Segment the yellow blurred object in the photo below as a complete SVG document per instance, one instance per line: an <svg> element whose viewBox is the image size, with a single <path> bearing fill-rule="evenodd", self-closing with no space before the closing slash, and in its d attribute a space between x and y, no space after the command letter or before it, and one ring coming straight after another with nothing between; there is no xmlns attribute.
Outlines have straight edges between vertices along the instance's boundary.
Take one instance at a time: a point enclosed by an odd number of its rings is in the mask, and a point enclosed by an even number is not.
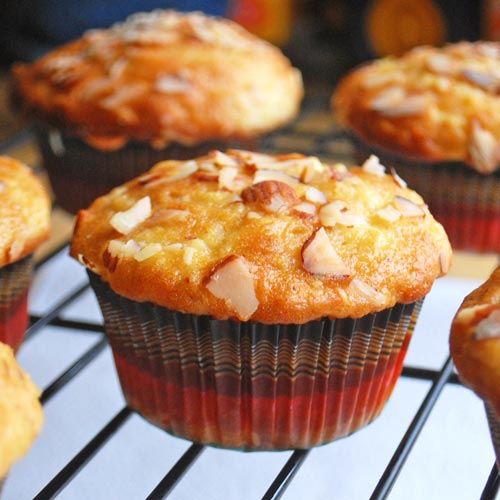
<svg viewBox="0 0 500 500"><path fill-rule="evenodd" d="M293 0L234 0L231 4L229 11L229 17L247 29L247 30L268 41L279 46L283 46L288 41L291 31L293 16Z"/></svg>
<svg viewBox="0 0 500 500"><path fill-rule="evenodd" d="M447 30L444 15L438 5L431 0L414 0L410 2L406 0L375 0L367 11L366 18L366 34L371 47L377 56L399 55L414 47L421 45L442 45L447 39Z"/></svg>

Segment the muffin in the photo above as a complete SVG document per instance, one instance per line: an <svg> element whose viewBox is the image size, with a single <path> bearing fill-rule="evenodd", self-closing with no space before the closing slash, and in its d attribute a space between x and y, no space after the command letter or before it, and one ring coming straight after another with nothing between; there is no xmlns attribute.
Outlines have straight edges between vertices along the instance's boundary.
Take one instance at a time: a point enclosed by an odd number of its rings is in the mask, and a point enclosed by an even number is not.
<svg viewBox="0 0 500 500"><path fill-rule="evenodd" d="M27 166L14 159L0 155L0 341L9 344L15 351L20 347L27 325L27 297L33 269L33 252L48 237L50 222L50 202L48 194L39 180Z"/></svg>
<svg viewBox="0 0 500 500"><path fill-rule="evenodd" d="M491 42L461 42L440 48L428 47L417 48L400 57L389 57L371 62L354 70L342 79L332 97L332 105L341 125L353 140L361 157L373 151L389 166L394 166L410 187L420 193L434 215L444 226L454 248L482 252L500 252L500 99L498 92L500 88L500 44Z"/></svg>
<svg viewBox="0 0 500 500"><path fill-rule="evenodd" d="M29 377L16 362L12 349L7 345L0 343L0 490L8 472L12 465L25 454L40 431L43 421L42 409L38 398L40 393Z"/></svg>
<svg viewBox="0 0 500 500"><path fill-rule="evenodd" d="M361 167L349 170L343 164L327 165L317 158L296 154L275 156L241 150L228 150L185 161L162 161L148 172L96 200L88 209L79 211L70 253L88 268L91 283L100 304L121 384L129 405L156 425L180 437L218 446L249 450L307 448L348 435L374 419L380 413L398 377L422 301L435 280L449 269L451 250L445 232L429 212L419 195L403 186L400 179L386 173L374 156Z"/></svg>
<svg viewBox="0 0 500 500"><path fill-rule="evenodd" d="M33 63L14 65L12 72L15 100L35 122L43 158L58 202L72 213L85 207L98 196L149 169L153 163L163 159L188 159L222 147L254 147L261 136L291 120L297 113L303 93L301 76L279 49L249 33L232 21L197 13L156 10L148 13L137 13L108 29L87 32L82 38L59 48Z"/></svg>
<svg viewBox="0 0 500 500"><path fill-rule="evenodd" d="M463 383L471 388L484 402L497 459L497 463L500 471L500 322L500 266L491 275L487 281L465 298L454 319L452 325L450 339L451 352L456 368Z"/></svg>

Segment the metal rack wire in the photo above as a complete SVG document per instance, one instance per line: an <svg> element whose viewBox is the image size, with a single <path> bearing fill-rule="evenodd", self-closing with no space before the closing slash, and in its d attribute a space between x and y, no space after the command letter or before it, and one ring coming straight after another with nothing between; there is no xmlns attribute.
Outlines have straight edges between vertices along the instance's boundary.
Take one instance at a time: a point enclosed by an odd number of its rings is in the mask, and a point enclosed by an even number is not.
<svg viewBox="0 0 500 500"><path fill-rule="evenodd" d="M449 357L439 371L409 366L404 366L402 377L429 381L431 385L412 421L380 478L369 499L387 499L399 475L431 412L447 384L461 384L453 370L452 362ZM85 284L74 289L68 290L64 297L41 316L31 316L31 324L24 342L29 343L35 336L43 335L44 329L50 326L98 334L98 339L66 369L44 388L40 399L42 404L46 404L79 374L90 366L107 345L101 324L63 319L60 315L87 291L89 285ZM335 125L328 125L320 132L308 129L308 120L311 115L328 108L324 96L309 96L304 104L301 118L290 127L282 130L268 137L261 149L277 152L290 150L290 144L305 153L342 161L350 156L349 144L342 141L336 134ZM66 463L57 474L53 476L34 498L38 500L55 498L119 430L134 413L125 405ZM169 495L204 451L206 446L192 443L149 494L146 500L163 499ZM309 455L309 450L296 450L291 455L269 486L262 499L273 500L281 497ZM494 500L500 489L500 478L494 463L482 493L480 500ZM29 131L23 131L0 145L0 153L5 154L21 144L30 140ZM37 271L66 248L66 241L37 263Z"/></svg>

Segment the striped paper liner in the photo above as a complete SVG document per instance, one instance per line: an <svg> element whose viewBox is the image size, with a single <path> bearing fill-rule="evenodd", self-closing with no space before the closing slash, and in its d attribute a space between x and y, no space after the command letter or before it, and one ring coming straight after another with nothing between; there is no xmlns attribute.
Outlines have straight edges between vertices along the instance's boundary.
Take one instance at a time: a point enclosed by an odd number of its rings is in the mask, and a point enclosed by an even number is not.
<svg viewBox="0 0 500 500"><path fill-rule="evenodd" d="M6 265L0 269L0 342L10 345L16 352L21 345L28 323L27 305L28 297L28 292L33 272L33 260L31 255L17 262Z"/></svg>
<svg viewBox="0 0 500 500"><path fill-rule="evenodd" d="M88 207L96 198L107 193L112 189L146 172L157 162L168 159L185 160L204 155L214 149L225 149L229 147L244 147L249 150L257 145L257 140L236 142L210 141L187 147L173 142L163 149L156 149L147 143L131 142L116 151L105 151L94 148L77 137L38 127L35 132L44 167L47 172L57 203L71 213L76 213L80 209Z"/></svg>
<svg viewBox="0 0 500 500"><path fill-rule="evenodd" d="M497 464L500 473L500 418L495 412L492 405L488 403L485 403L485 408L486 412L491 435L496 456Z"/></svg>
<svg viewBox="0 0 500 500"><path fill-rule="evenodd" d="M115 294L97 275L89 272L90 280L100 305L122 388L128 404L146 419L174 435L194 441L222 447L249 450L271 450L308 448L346 436L369 423L381 412L397 381L422 302L396 305L392 308L357 319L319 320L300 325L269 325L252 322L238 322L175 312L149 303L139 303Z"/></svg>
<svg viewBox="0 0 500 500"><path fill-rule="evenodd" d="M461 162L432 162L418 161L380 148L367 145L354 135L348 134L356 149L356 160L360 165L371 154L375 154L387 168L394 167L399 175L407 182L409 187L421 195L435 218L444 226L453 248L478 252L500 252L500 171L488 175L480 174L471 167Z"/></svg>

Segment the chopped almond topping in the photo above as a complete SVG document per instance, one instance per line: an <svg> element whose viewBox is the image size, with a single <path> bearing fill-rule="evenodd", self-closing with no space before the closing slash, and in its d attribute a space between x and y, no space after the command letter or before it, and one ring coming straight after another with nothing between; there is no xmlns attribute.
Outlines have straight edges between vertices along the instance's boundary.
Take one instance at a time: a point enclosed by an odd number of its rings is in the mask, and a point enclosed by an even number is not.
<svg viewBox="0 0 500 500"><path fill-rule="evenodd" d="M500 149L499 144L492 133L483 129L477 120L473 120L472 123L471 134L469 146L469 154L474 165L481 173L491 173L497 168L500 155Z"/></svg>
<svg viewBox="0 0 500 500"><path fill-rule="evenodd" d="M410 116L423 113L428 107L428 96L421 94L407 95L404 89L400 87L389 87L381 92L369 103L369 108L386 116L393 117L399 117Z"/></svg>
<svg viewBox="0 0 500 500"><path fill-rule="evenodd" d="M385 305L386 299L384 295L369 285L365 282L357 278L353 278L349 284L348 288L350 291L362 296L369 301L377 305L381 306Z"/></svg>
<svg viewBox="0 0 500 500"><path fill-rule="evenodd" d="M180 75L165 74L158 76L155 85L155 89L162 93L169 94L173 94L184 93L190 90L192 86L190 82L187 79Z"/></svg>
<svg viewBox="0 0 500 500"><path fill-rule="evenodd" d="M473 69L463 69L462 72L463 77L470 82L489 92L495 93L499 90L500 86L500 75L491 71L481 71Z"/></svg>
<svg viewBox="0 0 500 500"><path fill-rule="evenodd" d="M401 212L398 211L398 210L391 206L388 206L378 210L376 214L377 215L384 220L391 223L396 221L397 220L401 217Z"/></svg>
<svg viewBox="0 0 500 500"><path fill-rule="evenodd" d="M170 160L166 160L155 164L154 169L161 168L164 176L165 181L172 182L188 177L194 173L198 170L198 163L194 160L182 161Z"/></svg>
<svg viewBox="0 0 500 500"><path fill-rule="evenodd" d="M312 274L320 276L339 278L347 278L353 273L343 261L334 249L324 228L321 227L306 241L302 248L302 254L303 266L305 270Z"/></svg>
<svg viewBox="0 0 500 500"><path fill-rule="evenodd" d="M186 265L191 265L193 260L194 255L196 251L194 247L190 246L185 246L184 251L183 260Z"/></svg>
<svg viewBox="0 0 500 500"><path fill-rule="evenodd" d="M327 202L327 198L325 194L323 192L316 188L311 186L308 186L305 190L305 199L310 202L314 203L323 204Z"/></svg>
<svg viewBox="0 0 500 500"><path fill-rule="evenodd" d="M284 172L279 171L267 170L258 170L254 176L253 183L256 184L260 182L267 181L277 181L285 183L292 186L298 184L299 180L296 178L291 176Z"/></svg>
<svg viewBox="0 0 500 500"><path fill-rule="evenodd" d="M107 247L108 252L114 257L117 256L132 256L141 250L141 246L137 242L133 240L129 240L125 243L119 240L110 240Z"/></svg>
<svg viewBox="0 0 500 500"><path fill-rule="evenodd" d="M394 168L395 167L390 167L390 171L393 178L398 186L402 188L406 188L407 187L407 183L399 176Z"/></svg>
<svg viewBox="0 0 500 500"><path fill-rule="evenodd" d="M241 190L241 182L238 182L237 178L238 172L238 168L231 166L226 166L221 169L219 175L218 181L220 189L226 189L232 192Z"/></svg>
<svg viewBox="0 0 500 500"><path fill-rule="evenodd" d="M441 250L439 256L439 260L441 272L442 275L447 274L451 266L451 260L452 256L450 251Z"/></svg>
<svg viewBox="0 0 500 500"><path fill-rule="evenodd" d="M113 228L122 234L127 234L137 226L151 216L151 201L149 196L146 196L138 201L128 210L114 214L110 221Z"/></svg>
<svg viewBox="0 0 500 500"><path fill-rule="evenodd" d="M366 219L350 210L344 202L336 200L321 207L319 214L320 220L323 226L328 227L333 227L337 224L339 224L350 227L360 226L366 224Z"/></svg>
<svg viewBox="0 0 500 500"><path fill-rule="evenodd" d="M496 339L500 338L500 310L497 309L492 311L489 316L478 323L475 329L474 336L476 340Z"/></svg>
<svg viewBox="0 0 500 500"><path fill-rule="evenodd" d="M403 215L407 217L422 217L426 215L426 213L422 206L418 205L412 201L404 197L396 195L394 201L397 208L401 213Z"/></svg>
<svg viewBox="0 0 500 500"><path fill-rule="evenodd" d="M374 155L370 155L370 157L363 163L361 167L364 171L380 176L385 176L385 168L380 162L378 157Z"/></svg>
<svg viewBox="0 0 500 500"><path fill-rule="evenodd" d="M151 243L146 245L141 249L134 254L134 259L141 262L155 255L161 251L162 247L160 243Z"/></svg>
<svg viewBox="0 0 500 500"><path fill-rule="evenodd" d="M285 210L300 203L300 200L292 187L285 183L273 180L266 180L250 186L243 190L242 195L243 202L250 207L259 209L268 212L273 213Z"/></svg>
<svg viewBox="0 0 500 500"><path fill-rule="evenodd" d="M239 164L237 160L233 157L218 150L215 150L210 152L208 156L212 160L215 165L222 167L237 167Z"/></svg>
<svg viewBox="0 0 500 500"><path fill-rule="evenodd" d="M442 75L451 76L455 74L457 70L457 65L453 58L444 54L432 54L426 59L426 63L429 69L434 72Z"/></svg>
<svg viewBox="0 0 500 500"><path fill-rule="evenodd" d="M206 285L208 290L215 296L224 300L227 306L234 311L238 318L243 321L248 320L257 309L259 304L255 291L253 278L245 259L235 255L231 255L223 261L211 272Z"/></svg>

